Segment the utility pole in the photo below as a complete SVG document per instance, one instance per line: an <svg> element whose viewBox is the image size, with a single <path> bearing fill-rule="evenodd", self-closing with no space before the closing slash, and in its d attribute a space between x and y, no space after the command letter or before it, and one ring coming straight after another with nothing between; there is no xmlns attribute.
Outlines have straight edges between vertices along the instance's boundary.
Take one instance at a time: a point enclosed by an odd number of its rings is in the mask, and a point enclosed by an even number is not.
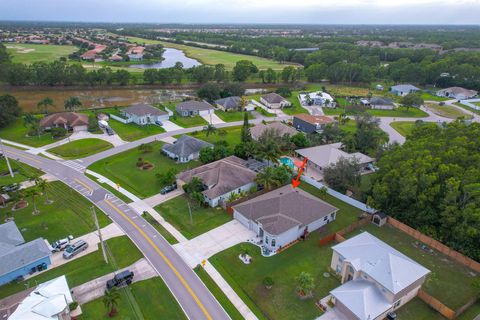
<svg viewBox="0 0 480 320"><path fill-rule="evenodd" d="M1 137L0 140L0 145L2 153L5 158L8 169L11 177L14 178L14 176L9 160L7 155L4 149L3 143Z"/></svg>
<svg viewBox="0 0 480 320"><path fill-rule="evenodd" d="M91 209L93 216L95 224L98 234L101 246L104 259L107 264L108 264L108 260L107 257L104 243L102 238L101 231L99 224L94 206L92 206Z"/></svg>

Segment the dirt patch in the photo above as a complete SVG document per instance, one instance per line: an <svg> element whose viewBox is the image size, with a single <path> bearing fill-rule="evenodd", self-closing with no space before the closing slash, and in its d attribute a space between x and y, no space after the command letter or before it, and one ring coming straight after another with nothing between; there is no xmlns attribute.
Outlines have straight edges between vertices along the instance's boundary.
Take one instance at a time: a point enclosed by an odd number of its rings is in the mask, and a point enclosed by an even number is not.
<svg viewBox="0 0 480 320"><path fill-rule="evenodd" d="M21 210L22 209L27 207L28 206L28 202L24 200L20 200L22 201L19 201L13 205L12 210L13 211Z"/></svg>

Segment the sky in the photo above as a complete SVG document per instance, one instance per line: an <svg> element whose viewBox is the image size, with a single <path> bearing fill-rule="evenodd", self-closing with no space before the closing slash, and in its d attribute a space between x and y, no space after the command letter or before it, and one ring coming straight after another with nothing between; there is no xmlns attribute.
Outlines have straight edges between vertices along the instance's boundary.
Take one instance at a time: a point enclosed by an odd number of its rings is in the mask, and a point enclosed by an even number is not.
<svg viewBox="0 0 480 320"><path fill-rule="evenodd" d="M253 23L304 24L480 24L480 0L317 0L154 0L15 0L0 0L0 20L68 21L83 22L141 22L164 23Z"/></svg>

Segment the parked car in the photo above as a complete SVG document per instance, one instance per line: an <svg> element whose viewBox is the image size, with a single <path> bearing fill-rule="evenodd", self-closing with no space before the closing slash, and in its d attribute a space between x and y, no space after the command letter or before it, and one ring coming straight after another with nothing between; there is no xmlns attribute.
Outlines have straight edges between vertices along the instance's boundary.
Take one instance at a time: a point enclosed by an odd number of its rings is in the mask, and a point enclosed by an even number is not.
<svg viewBox="0 0 480 320"><path fill-rule="evenodd" d="M63 250L69 245L71 240L73 240L73 236L71 235L68 236L68 237L58 240L52 243L51 244L51 251L54 252L58 252Z"/></svg>
<svg viewBox="0 0 480 320"><path fill-rule="evenodd" d="M397 318L397 316L395 312L389 312L387 315L386 319L391 320L396 320Z"/></svg>
<svg viewBox="0 0 480 320"><path fill-rule="evenodd" d="M20 187L21 186L17 183L12 183L14 184L7 185L2 187L2 191L5 192L13 192L17 191Z"/></svg>
<svg viewBox="0 0 480 320"><path fill-rule="evenodd" d="M79 253L87 249L88 245L84 240L80 240L78 241L72 245L68 245L63 253L63 257L66 259L69 259L73 257Z"/></svg>
<svg viewBox="0 0 480 320"><path fill-rule="evenodd" d="M108 135L113 135L115 134L113 130L109 127L106 127L105 130Z"/></svg>
<svg viewBox="0 0 480 320"><path fill-rule="evenodd" d="M163 126L163 123L160 121L155 121L155 125L156 124L160 126Z"/></svg>
<svg viewBox="0 0 480 320"><path fill-rule="evenodd" d="M134 276L134 273L128 270L125 270L115 275L113 279L108 280L106 284L107 290L111 290L114 287L120 287L131 284L132 280Z"/></svg>
<svg viewBox="0 0 480 320"><path fill-rule="evenodd" d="M173 184L166 186L160 190L160 192L163 196L164 195L176 189L177 189L177 185L178 184L174 183Z"/></svg>

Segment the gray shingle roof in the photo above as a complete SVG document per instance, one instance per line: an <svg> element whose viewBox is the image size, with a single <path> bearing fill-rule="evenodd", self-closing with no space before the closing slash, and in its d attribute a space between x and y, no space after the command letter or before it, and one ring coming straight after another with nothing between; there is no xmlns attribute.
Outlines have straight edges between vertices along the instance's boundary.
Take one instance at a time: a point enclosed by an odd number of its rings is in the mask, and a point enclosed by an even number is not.
<svg viewBox="0 0 480 320"><path fill-rule="evenodd" d="M213 109L213 106L206 102L193 100L189 100L179 104L175 107L177 112L186 111L198 111L209 110Z"/></svg>
<svg viewBox="0 0 480 320"><path fill-rule="evenodd" d="M156 116L168 114L164 111L159 109L152 106L153 105L145 104L135 104L122 110L124 113L139 116L151 115Z"/></svg>
<svg viewBox="0 0 480 320"><path fill-rule="evenodd" d="M4 254L10 250L14 247L19 245L25 242L24 238L16 225L14 221L11 221L0 225L0 255Z"/></svg>
<svg viewBox="0 0 480 320"><path fill-rule="evenodd" d="M373 105L393 105L393 101L391 99L379 97L373 97L368 101Z"/></svg>
<svg viewBox="0 0 480 320"><path fill-rule="evenodd" d="M403 92L414 91L419 91L420 89L410 84L401 84L393 86L391 88L392 91L399 91Z"/></svg>
<svg viewBox="0 0 480 320"><path fill-rule="evenodd" d="M192 154L197 153L203 148L208 147L213 147L213 145L209 143L195 138L187 135L182 135L174 144L166 144L162 146L162 150L167 151L176 155L180 157L187 157Z"/></svg>
<svg viewBox="0 0 480 320"><path fill-rule="evenodd" d="M280 102L285 101L287 100L278 94L273 92L262 96L261 98L268 102L269 103L282 103Z"/></svg>
<svg viewBox="0 0 480 320"><path fill-rule="evenodd" d="M0 255L0 276L8 273L18 269L26 265L30 264L43 258L51 255L50 249L48 247L43 238L39 238L24 244L17 246L6 252Z"/></svg>
<svg viewBox="0 0 480 320"><path fill-rule="evenodd" d="M187 171L186 171L178 175L179 179L187 183L191 181L193 177L197 177L209 188L202 193L210 199L213 199L217 197L231 192L254 181L256 177L256 173L246 167L246 161L235 156L231 156Z"/></svg>
<svg viewBox="0 0 480 320"><path fill-rule="evenodd" d="M235 109L239 107L240 105L241 98L238 96L230 96L232 97L222 98L224 99L215 100L215 103L222 106L226 109Z"/></svg>
<svg viewBox="0 0 480 320"><path fill-rule="evenodd" d="M297 226L305 226L337 211L337 208L300 189L293 189L292 185L288 185L267 193L255 198L234 206L234 209L249 219L261 223L265 231L272 235L278 235Z"/></svg>
<svg viewBox="0 0 480 320"><path fill-rule="evenodd" d="M258 140L259 137L267 130L275 130L281 136L287 134L291 136L292 136L298 133L295 129L287 125L280 122L274 122L266 124L261 124L261 123L256 125L250 129L252 137L254 140Z"/></svg>

